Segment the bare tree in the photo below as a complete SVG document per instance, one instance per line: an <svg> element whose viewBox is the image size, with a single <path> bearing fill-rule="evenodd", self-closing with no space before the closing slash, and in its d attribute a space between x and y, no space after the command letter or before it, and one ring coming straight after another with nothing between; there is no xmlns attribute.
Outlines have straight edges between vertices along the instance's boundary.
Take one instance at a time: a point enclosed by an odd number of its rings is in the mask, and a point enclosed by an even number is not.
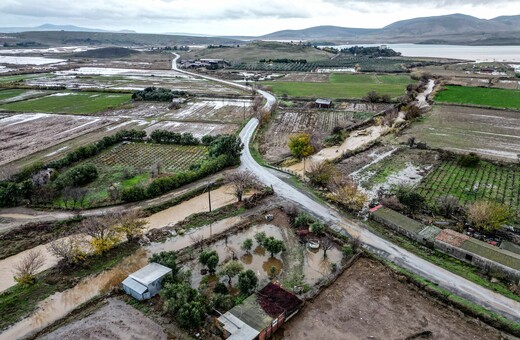
<svg viewBox="0 0 520 340"><path fill-rule="evenodd" d="M86 198L89 192L87 188L71 187L65 187L62 193L64 202L66 208L69 208L68 203L70 202L73 204L69 207L73 209L81 208L85 205Z"/></svg>
<svg viewBox="0 0 520 340"><path fill-rule="evenodd" d="M251 106L252 114L260 120L261 118L261 113L262 113L260 109L262 104L263 98L262 96L256 95L253 99L252 105Z"/></svg>
<svg viewBox="0 0 520 340"><path fill-rule="evenodd" d="M45 259L41 251L42 250L30 250L14 267L14 278L18 283L25 284L31 284L35 282L35 275L38 269L42 267L45 263Z"/></svg>
<svg viewBox="0 0 520 340"><path fill-rule="evenodd" d="M203 250L204 242L204 237L203 235L199 235L193 234L189 236L189 237L195 248L200 247L201 250Z"/></svg>
<svg viewBox="0 0 520 340"><path fill-rule="evenodd" d="M115 214L115 224L117 224L115 230L125 235L128 241L133 241L137 239L142 235L146 225L146 221L142 219L142 215L140 210L132 210L122 213L120 212Z"/></svg>
<svg viewBox="0 0 520 340"><path fill-rule="evenodd" d="M238 172L234 172L226 175L226 181L231 184L233 191L233 195L237 198L238 202L241 202L244 194L247 189L253 188L257 186L257 183L255 177L251 172L247 171L242 171Z"/></svg>
<svg viewBox="0 0 520 340"><path fill-rule="evenodd" d="M81 249L81 245L82 241L79 236L75 235L69 237L57 240L50 243L47 248L51 254L60 259L60 264L64 267L71 267L77 264L84 258L85 254Z"/></svg>
<svg viewBox="0 0 520 340"><path fill-rule="evenodd" d="M82 231L87 235L91 237L90 243L94 249L95 252L100 255L113 247L119 240L118 234L115 227L117 224L117 216L113 214L109 214L102 217L95 217L87 219L82 222Z"/></svg>
<svg viewBox="0 0 520 340"><path fill-rule="evenodd" d="M322 240L322 246L324 254L323 256L326 258L327 256L327 251L331 249L333 247L333 243L328 237L324 237Z"/></svg>

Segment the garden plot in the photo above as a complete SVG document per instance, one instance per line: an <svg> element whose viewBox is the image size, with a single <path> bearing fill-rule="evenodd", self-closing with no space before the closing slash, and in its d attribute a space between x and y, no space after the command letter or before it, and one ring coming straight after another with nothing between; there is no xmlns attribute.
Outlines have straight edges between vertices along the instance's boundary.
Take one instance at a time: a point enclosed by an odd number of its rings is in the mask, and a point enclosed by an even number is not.
<svg viewBox="0 0 520 340"><path fill-rule="evenodd" d="M355 119L360 116L358 112L352 112L328 110L309 110L297 112L290 110L284 110L279 113L271 123L260 146L262 153L269 162L276 162L281 160L289 155L290 151L287 145L289 140L289 136L295 133L304 132L311 133L313 141L321 144L325 138L331 134L334 127L338 126L342 127L346 127L355 123L360 120Z"/></svg>
<svg viewBox="0 0 520 340"><path fill-rule="evenodd" d="M187 132L192 134L195 138L200 138L206 135L212 135L212 136L224 134L233 134L238 128L237 124L204 123L200 122L194 123L184 122L166 121L162 121L153 124L144 130L150 135L154 130L165 130L174 132L181 133Z"/></svg>
<svg viewBox="0 0 520 340"><path fill-rule="evenodd" d="M8 116L0 120L0 165L2 165L56 145L63 142L98 129L109 126L112 122L106 119L80 116L68 116L54 115L38 113L39 114L21 114Z"/></svg>
<svg viewBox="0 0 520 340"><path fill-rule="evenodd" d="M480 162L479 166L472 168L459 166L454 159L453 161L444 161L431 172L421 183L417 190L430 204L435 205L440 197L452 196L458 199L462 204L479 200L494 200L509 206L514 210L520 211L520 166L516 165L503 166L484 161Z"/></svg>
<svg viewBox="0 0 520 340"><path fill-rule="evenodd" d="M374 151L360 155L359 158L370 158L373 160L354 171L344 174L351 176L362 189L372 198L377 197L378 190L389 190L392 186L399 185L413 186L418 184L421 180L429 171L437 161L437 153L428 150L410 149L386 148L381 148L381 150L386 150L380 153ZM352 159L347 159L341 162L339 166L339 170L349 169L349 162L357 163L355 159L359 156L356 156Z"/></svg>
<svg viewBox="0 0 520 340"><path fill-rule="evenodd" d="M514 111L439 105L435 105L432 111L424 116L420 121L414 123L410 129L404 130L398 141L405 142L411 137L416 137L417 141L425 142L431 147L445 149L460 153L474 152L487 158L509 161L517 161L517 156L520 152L520 114Z"/></svg>
<svg viewBox="0 0 520 340"><path fill-rule="evenodd" d="M250 116L251 100L232 100L221 98L223 99L206 99L191 101L180 109L165 115L165 118L180 121L210 121L236 123L241 121L246 117Z"/></svg>
<svg viewBox="0 0 520 340"><path fill-rule="evenodd" d="M450 339L502 339L500 332L471 319L464 317L459 313L432 301L394 276L387 268L378 262L366 259L359 259L328 288L312 301L308 302L302 311L284 325L283 339L322 339L326 340L343 339ZM421 332L431 332L431 336L420 336Z"/></svg>

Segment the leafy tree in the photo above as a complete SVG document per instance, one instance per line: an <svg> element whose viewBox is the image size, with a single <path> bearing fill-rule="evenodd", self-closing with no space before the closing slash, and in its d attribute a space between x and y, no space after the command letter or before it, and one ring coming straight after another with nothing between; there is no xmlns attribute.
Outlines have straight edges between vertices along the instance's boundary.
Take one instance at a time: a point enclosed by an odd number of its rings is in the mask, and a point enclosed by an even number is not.
<svg viewBox="0 0 520 340"><path fill-rule="evenodd" d="M241 246L241 249L249 253L252 248L253 244L253 240L249 238L245 240L244 241Z"/></svg>
<svg viewBox="0 0 520 340"><path fill-rule="evenodd" d="M226 156L228 165L234 165L239 164L240 160L240 156L244 146L239 137L232 135L223 135L218 138L211 143L209 147L209 156L215 158L222 155Z"/></svg>
<svg viewBox="0 0 520 340"><path fill-rule="evenodd" d="M425 205L425 198L421 195L413 190L411 187L403 186L399 186L392 190L395 195L399 200L399 202L403 204L409 208L413 212L414 212L421 208Z"/></svg>
<svg viewBox="0 0 520 340"><path fill-rule="evenodd" d="M219 271L218 275L221 276L226 276L228 279L228 284L231 285L232 279L243 271L244 267L243 266L240 262L236 261L231 261L227 263L226 263L223 268Z"/></svg>
<svg viewBox="0 0 520 340"><path fill-rule="evenodd" d="M309 214L305 212L302 212L298 214L294 220L293 225L297 228L305 228L312 224L314 221L314 220Z"/></svg>
<svg viewBox="0 0 520 340"><path fill-rule="evenodd" d="M235 303L235 299L233 297L226 293L227 294L215 293L211 299L210 304L209 302L210 309L222 310L227 311L225 310L229 310L233 307Z"/></svg>
<svg viewBox="0 0 520 340"><path fill-rule="evenodd" d="M68 186L73 187L83 186L97 179L98 175L97 168L92 164L83 164L70 169L59 176L55 181L55 186L60 190L63 188Z"/></svg>
<svg viewBox="0 0 520 340"><path fill-rule="evenodd" d="M508 206L496 202L478 201L468 206L468 218L470 222L478 228L485 230L489 232L494 232L500 229L504 225L510 222L514 215Z"/></svg>
<svg viewBox="0 0 520 340"><path fill-rule="evenodd" d="M217 252L213 250L213 251L204 250L200 255L199 258L199 262L207 267L207 268L211 273L215 272L215 270L217 266L219 261L219 257Z"/></svg>
<svg viewBox="0 0 520 340"><path fill-rule="evenodd" d="M239 274L238 281L238 288L242 295L247 296L251 294L256 288L258 283L258 279L255 273L250 269Z"/></svg>
<svg viewBox="0 0 520 340"><path fill-rule="evenodd" d="M324 233L325 229L325 228L324 224L319 221L314 221L316 222L312 223L310 227L312 232L317 235L320 235Z"/></svg>
<svg viewBox="0 0 520 340"><path fill-rule="evenodd" d="M284 242L275 238L271 236L271 237L266 238L263 243L264 248L269 252L270 252L272 257L276 254L286 250L286 248Z"/></svg>
<svg viewBox="0 0 520 340"><path fill-rule="evenodd" d="M309 133L300 133L289 137L289 141L288 146L290 148L291 152L296 158L300 159L304 159L309 156L313 154L315 150L311 143L311 138Z"/></svg>
<svg viewBox="0 0 520 340"><path fill-rule="evenodd" d="M126 188L125 187L122 191L121 196L122 201L127 202L135 202L146 199L146 193L144 187L141 185L136 185Z"/></svg>
<svg viewBox="0 0 520 340"><path fill-rule="evenodd" d="M213 290L213 292L217 294L221 294L226 295L224 294L229 294L229 291L227 287L224 283L220 282L218 282L215 286Z"/></svg>
<svg viewBox="0 0 520 340"><path fill-rule="evenodd" d="M150 257L149 262L152 263L157 263L172 269L172 275L174 279L177 277L177 272L178 274L179 270L177 263L177 256L175 252L173 251L162 251L162 252L154 254Z"/></svg>
<svg viewBox="0 0 520 340"><path fill-rule="evenodd" d="M195 329L200 327L205 315L206 307L204 303L200 301L190 301L180 307L177 318L178 318L179 322L183 327L191 329Z"/></svg>
<svg viewBox="0 0 520 340"><path fill-rule="evenodd" d="M265 232L257 232L254 237L257 242L259 245L263 245L264 242L267 237L267 236Z"/></svg>
<svg viewBox="0 0 520 340"><path fill-rule="evenodd" d="M459 156L458 160L458 164L464 167L476 167L480 164L480 159L478 155L474 153L470 153L468 154Z"/></svg>

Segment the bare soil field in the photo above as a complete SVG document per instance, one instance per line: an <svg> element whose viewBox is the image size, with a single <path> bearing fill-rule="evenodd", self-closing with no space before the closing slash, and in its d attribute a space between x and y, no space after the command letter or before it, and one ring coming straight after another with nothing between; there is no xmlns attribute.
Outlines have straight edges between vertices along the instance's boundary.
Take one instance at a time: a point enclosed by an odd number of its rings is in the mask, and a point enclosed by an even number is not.
<svg viewBox="0 0 520 340"><path fill-rule="evenodd" d="M518 112L505 110L498 110L446 105L435 105L432 111L424 116L421 121L415 123L400 136L399 141L404 142L410 137L416 137L418 141L426 142L430 147L441 148L460 153L474 152L488 158L515 162L520 151L520 116Z"/></svg>
<svg viewBox="0 0 520 340"><path fill-rule="evenodd" d="M360 121L355 118L357 113L353 112L329 110L302 110L284 109L273 119L264 135L260 148L260 150L266 159L271 162L276 162L281 160L289 155L290 151L287 145L290 135L295 133L304 132L311 133L313 142L321 144L326 137L330 135L334 127L339 126L346 127Z"/></svg>
<svg viewBox="0 0 520 340"><path fill-rule="evenodd" d="M193 134L196 138L200 138L205 135L209 135L230 134L234 133L238 128L238 124L233 124L205 123L201 122L193 123L188 122L166 121L163 121L152 124L144 130L149 134L155 130L159 130L158 129L181 133L188 132Z"/></svg>
<svg viewBox="0 0 520 340"><path fill-rule="evenodd" d="M414 289L396 279L392 273L380 263L362 258L338 278L333 285L326 289L313 302L308 302L304 309L284 326L283 339L403 339L425 332L431 332L430 339L501 339L499 332L472 319L466 318L434 301L426 298Z"/></svg>
<svg viewBox="0 0 520 340"><path fill-rule="evenodd" d="M141 312L122 301L112 298L107 300L107 304L85 318L75 321L60 328L42 337L41 339L63 339L76 340L91 339L124 340L129 339L167 339L167 336L159 325L147 317Z"/></svg>
<svg viewBox="0 0 520 340"><path fill-rule="evenodd" d="M330 74L324 73L312 73L306 72L304 73L290 73L281 78L282 81L293 82L299 81L304 82L321 82L325 83L329 82Z"/></svg>
<svg viewBox="0 0 520 340"><path fill-rule="evenodd" d="M196 121L238 123L251 115L250 109L251 105L251 100L232 100L223 98L221 99L198 99L189 102L179 110L171 111L165 115L165 118L180 121Z"/></svg>
<svg viewBox="0 0 520 340"><path fill-rule="evenodd" d="M50 147L76 137L110 125L112 122L106 119L81 116L74 116L36 113L38 114L23 114L13 115L0 119L0 165L4 164Z"/></svg>

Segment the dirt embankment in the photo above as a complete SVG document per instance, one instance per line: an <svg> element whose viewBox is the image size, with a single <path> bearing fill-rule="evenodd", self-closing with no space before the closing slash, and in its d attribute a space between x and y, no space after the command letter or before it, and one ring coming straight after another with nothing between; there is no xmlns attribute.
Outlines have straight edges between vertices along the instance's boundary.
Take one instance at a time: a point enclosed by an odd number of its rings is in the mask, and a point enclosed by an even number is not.
<svg viewBox="0 0 520 340"><path fill-rule="evenodd" d="M144 314L122 301L114 299L107 299L108 303L89 316L64 326L49 334L41 338L46 340L61 339L75 340L90 339L124 340L129 339L168 339L160 326L144 315Z"/></svg>
<svg viewBox="0 0 520 340"><path fill-rule="evenodd" d="M286 325L284 331L284 339L403 339L421 334L431 339L498 339L502 338L499 332L474 320L463 317L454 311L424 297L418 292L393 277L390 271L378 262L362 258L340 276L332 286L321 293L314 301L307 304L304 310Z"/></svg>

